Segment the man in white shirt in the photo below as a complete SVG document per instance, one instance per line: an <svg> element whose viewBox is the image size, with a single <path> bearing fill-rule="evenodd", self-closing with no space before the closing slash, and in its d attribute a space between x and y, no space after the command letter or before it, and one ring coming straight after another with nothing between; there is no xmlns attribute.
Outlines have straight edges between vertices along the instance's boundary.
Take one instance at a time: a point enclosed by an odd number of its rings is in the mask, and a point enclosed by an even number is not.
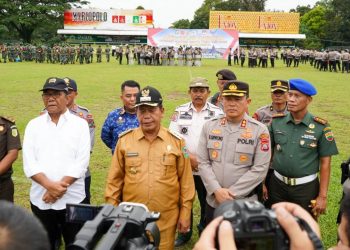
<svg viewBox="0 0 350 250"><path fill-rule="evenodd" d="M80 229L79 225L65 223L66 203L84 203L85 195L84 177L89 163L90 153L90 141L89 128L86 121L70 113L67 107L67 97L68 89L66 83L63 79L51 77L44 84L42 97L47 113L44 114L30 121L26 127L23 145L23 162L25 175L32 180L32 185L30 191L30 196L31 208L33 212L39 219L47 230L51 246L51 249L55 249L55 243L57 238L63 235L66 246L74 241L75 235Z"/></svg>
<svg viewBox="0 0 350 250"><path fill-rule="evenodd" d="M197 226L199 233L199 235L204 228L205 224L205 207L206 191L198 172L198 164L196 156L196 151L202 128L205 122L212 119L224 115L223 111L218 107L208 102L207 99L210 93L208 81L207 79L200 77L196 77L191 80L188 92L191 98L191 102L178 106L175 111L172 117L169 129L180 134L185 141L188 149L197 193L201 208L201 215L199 224ZM176 247L183 245L190 240L192 233L192 222L190 232L184 234L180 234L175 242Z"/></svg>

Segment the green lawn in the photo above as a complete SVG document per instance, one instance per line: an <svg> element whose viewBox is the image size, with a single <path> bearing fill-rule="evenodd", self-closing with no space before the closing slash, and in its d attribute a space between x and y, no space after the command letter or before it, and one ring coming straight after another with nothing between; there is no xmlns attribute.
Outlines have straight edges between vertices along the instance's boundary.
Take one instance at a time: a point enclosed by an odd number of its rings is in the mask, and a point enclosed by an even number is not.
<svg viewBox="0 0 350 250"><path fill-rule="evenodd" d="M215 73L220 69L228 67L225 60L203 60L203 67L162 67L129 65L118 65L114 59L108 64L104 62L100 64L78 65L38 64L31 62L0 64L0 74L2 78L0 85L0 114L15 117L22 139L25 127L29 120L37 116L43 107L40 91L47 78L53 76L63 77L67 76L77 80L79 94L77 103L90 109L94 116L96 125L96 141L90 164L92 172L92 200L95 205L103 203L106 174L110 165L111 157L110 150L100 141L100 133L101 127L108 113L119 106L120 84L124 81L130 79L136 80L143 86L150 85L159 89L163 96L166 114L163 120L163 125L168 126L170 117L176 106L189 101L187 94L188 84L191 77L200 76L208 79L214 92L216 92L216 80ZM279 60L275 69L231 67L239 79L249 83L252 102L250 106L251 115L257 108L270 102L269 88L270 80L277 79L304 78L315 85L319 93L315 97L310 109L313 114L330 121L336 138L340 154L332 159L332 174L329 192L327 214L320 218L323 239L327 248L336 243L337 234L335 222L338 210L341 193L340 178L340 163L350 155L350 142L348 138L350 134L350 75L338 73L320 72L307 65L302 65L298 68L287 68ZM14 166L15 196L15 203L22 206L29 207L29 191L30 181L24 177L22 166L22 156L20 155ZM191 249L197 238L197 233L195 232L191 242L181 249ZM199 209L196 201L195 206L195 224L198 219Z"/></svg>

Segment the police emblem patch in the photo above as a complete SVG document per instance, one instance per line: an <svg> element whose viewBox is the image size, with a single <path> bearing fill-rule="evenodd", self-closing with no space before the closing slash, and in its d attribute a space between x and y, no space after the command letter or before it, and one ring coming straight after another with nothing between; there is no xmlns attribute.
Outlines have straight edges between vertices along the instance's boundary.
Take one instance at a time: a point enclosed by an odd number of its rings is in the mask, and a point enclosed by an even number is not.
<svg viewBox="0 0 350 250"><path fill-rule="evenodd" d="M181 130L182 135L183 134L187 134L188 132L188 128L187 127L183 127Z"/></svg>

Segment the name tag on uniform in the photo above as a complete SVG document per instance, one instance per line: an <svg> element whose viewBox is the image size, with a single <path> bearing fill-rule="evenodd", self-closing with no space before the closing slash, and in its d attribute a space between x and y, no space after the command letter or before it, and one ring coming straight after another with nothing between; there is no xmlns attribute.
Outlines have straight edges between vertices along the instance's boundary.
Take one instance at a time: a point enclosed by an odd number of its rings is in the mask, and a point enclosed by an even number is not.
<svg viewBox="0 0 350 250"><path fill-rule="evenodd" d="M139 156L139 153L137 152L127 152L126 155L126 157L134 157Z"/></svg>

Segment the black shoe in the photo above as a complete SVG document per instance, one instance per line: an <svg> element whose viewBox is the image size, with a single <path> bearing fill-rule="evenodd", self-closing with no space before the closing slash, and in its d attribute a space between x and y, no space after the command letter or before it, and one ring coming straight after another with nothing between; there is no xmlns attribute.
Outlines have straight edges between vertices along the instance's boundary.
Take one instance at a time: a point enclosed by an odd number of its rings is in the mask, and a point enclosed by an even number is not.
<svg viewBox="0 0 350 250"><path fill-rule="evenodd" d="M191 236L191 232L184 234L178 234L178 236L176 240L175 241L175 247L179 247L184 245L190 240Z"/></svg>

